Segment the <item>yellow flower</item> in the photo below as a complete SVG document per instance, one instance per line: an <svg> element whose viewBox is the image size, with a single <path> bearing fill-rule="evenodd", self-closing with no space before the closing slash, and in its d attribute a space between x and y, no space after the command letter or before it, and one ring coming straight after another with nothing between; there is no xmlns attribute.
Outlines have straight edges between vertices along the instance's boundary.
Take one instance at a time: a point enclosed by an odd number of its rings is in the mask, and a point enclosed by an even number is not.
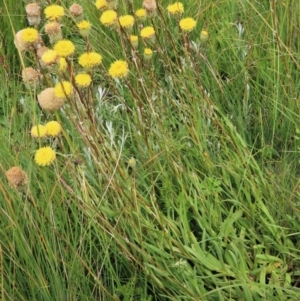
<svg viewBox="0 0 300 301"><path fill-rule="evenodd" d="M64 8L62 6L56 5L49 5L51 6L47 6L44 10L44 12L46 19L48 19L52 21L56 21L61 19L64 15Z"/></svg>
<svg viewBox="0 0 300 301"><path fill-rule="evenodd" d="M49 136L56 137L61 133L62 128L60 124L56 121L51 121L47 123L46 124L45 126L47 130L47 133Z"/></svg>
<svg viewBox="0 0 300 301"><path fill-rule="evenodd" d="M71 41L67 40L61 40L54 45L54 49L59 56L65 58L73 54L75 50L75 46L74 45Z"/></svg>
<svg viewBox="0 0 300 301"><path fill-rule="evenodd" d="M35 138L39 138L38 137L42 138L46 137L47 133L47 128L45 126L41 125L36 125L38 126L33 126L31 129L31 136Z"/></svg>
<svg viewBox="0 0 300 301"><path fill-rule="evenodd" d="M21 167L15 166L5 172L6 177L10 185L15 188L22 186L27 183L28 178L26 173Z"/></svg>
<svg viewBox="0 0 300 301"><path fill-rule="evenodd" d="M45 51L41 58L41 62L45 65L48 66L54 64L58 61L59 58L57 52L53 50L48 50L46 51Z"/></svg>
<svg viewBox="0 0 300 301"><path fill-rule="evenodd" d="M67 68L67 62L65 58L60 58L58 62L58 71L60 72L64 72Z"/></svg>
<svg viewBox="0 0 300 301"><path fill-rule="evenodd" d="M86 30L91 28L91 23L88 21L84 20L80 22L77 24L78 29L84 29Z"/></svg>
<svg viewBox="0 0 300 301"><path fill-rule="evenodd" d="M107 9L107 1L105 0L97 0L95 4L97 9L101 9L102 10Z"/></svg>
<svg viewBox="0 0 300 301"><path fill-rule="evenodd" d="M133 157L131 157L128 162L129 167L134 168L136 167L136 159Z"/></svg>
<svg viewBox="0 0 300 301"><path fill-rule="evenodd" d="M117 13L113 10L107 10L103 12L100 18L100 22L104 25L106 26L110 26L114 24L116 22L117 18Z"/></svg>
<svg viewBox="0 0 300 301"><path fill-rule="evenodd" d="M72 86L70 82L64 81L62 82L57 84L54 88L54 92L56 97L59 98L65 98L71 95L72 91Z"/></svg>
<svg viewBox="0 0 300 301"><path fill-rule="evenodd" d="M133 27L134 23L134 17L130 15L127 15L119 17L119 21L120 25L122 28L131 29Z"/></svg>
<svg viewBox="0 0 300 301"><path fill-rule="evenodd" d="M191 31L195 28L196 24L196 22L193 18L189 18L188 16L188 18L184 18L180 20L179 25L182 30L186 32L190 32Z"/></svg>
<svg viewBox="0 0 300 301"><path fill-rule="evenodd" d="M78 27L80 33L83 37L87 37L90 32L91 28L91 23L85 20L84 20L77 24L77 28Z"/></svg>
<svg viewBox="0 0 300 301"><path fill-rule="evenodd" d="M130 41L134 49L135 47L135 50L138 46L138 36L134 35L131 35L130 37Z"/></svg>
<svg viewBox="0 0 300 301"><path fill-rule="evenodd" d="M75 81L78 86L84 88L84 87L88 87L91 84L92 80L90 75L86 73L80 73L82 74L77 74L75 77Z"/></svg>
<svg viewBox="0 0 300 301"><path fill-rule="evenodd" d="M86 52L81 55L78 60L79 65L84 68L89 69L99 65L102 61L102 56L99 54L95 52Z"/></svg>
<svg viewBox="0 0 300 301"><path fill-rule="evenodd" d="M146 10L142 8L143 9L139 9L135 12L135 16L141 21L144 21L146 18L147 14Z"/></svg>
<svg viewBox="0 0 300 301"><path fill-rule="evenodd" d="M144 59L146 60L150 60L152 58L153 52L150 48L145 48L144 51Z"/></svg>
<svg viewBox="0 0 300 301"><path fill-rule="evenodd" d="M36 42L37 42L38 38L38 31L36 29L32 28L27 28L23 30L22 31L21 38L23 42L29 43L32 44Z"/></svg>
<svg viewBox="0 0 300 301"><path fill-rule="evenodd" d="M54 150L50 147L43 147L39 149L38 149L35 154L35 158L34 158L36 163L41 166L46 166L51 164L55 159L56 158L56 154Z"/></svg>
<svg viewBox="0 0 300 301"><path fill-rule="evenodd" d="M109 75L114 78L125 78L128 74L129 71L127 62L122 60L118 60L111 64L111 65L109 69Z"/></svg>
<svg viewBox="0 0 300 301"><path fill-rule="evenodd" d="M180 2L175 2L175 3L168 6L167 8L168 12L172 15L179 15L183 13L184 11L184 7L182 3Z"/></svg>
<svg viewBox="0 0 300 301"><path fill-rule="evenodd" d="M200 39L202 42L206 42L207 41L209 36L207 31L206 30L202 30L200 35Z"/></svg>
<svg viewBox="0 0 300 301"><path fill-rule="evenodd" d="M151 40L155 35L155 31L153 27L151 26L146 26L148 27L144 27L141 31L140 34L143 39L147 39Z"/></svg>

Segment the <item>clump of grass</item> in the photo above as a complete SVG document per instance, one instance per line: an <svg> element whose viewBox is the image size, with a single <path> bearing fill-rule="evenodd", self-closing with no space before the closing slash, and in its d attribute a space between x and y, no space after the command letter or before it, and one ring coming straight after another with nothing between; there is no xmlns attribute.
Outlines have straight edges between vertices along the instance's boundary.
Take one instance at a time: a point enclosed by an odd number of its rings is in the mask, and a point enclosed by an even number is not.
<svg viewBox="0 0 300 301"><path fill-rule="evenodd" d="M7 141L0 151L2 178L1 185L1 245L0 251L2 300L62 300L66 299L155 300L285 300L299 296L299 107L296 88L299 83L297 68L299 46L292 37L296 35L299 21L296 13L299 2L279 3L271 1L267 4L235 1L221 2L218 6L210 1L185 1L170 3L166 1L83 1L82 6L66 1L40 3L41 18L36 18L30 26L16 27L8 0L5 0L6 20L11 20L11 34L17 33L20 58L20 76L11 80L6 91L0 91L5 97L0 135L1 141ZM8 177L16 167L25 180L18 185ZM5 68L0 75L5 78Z"/></svg>

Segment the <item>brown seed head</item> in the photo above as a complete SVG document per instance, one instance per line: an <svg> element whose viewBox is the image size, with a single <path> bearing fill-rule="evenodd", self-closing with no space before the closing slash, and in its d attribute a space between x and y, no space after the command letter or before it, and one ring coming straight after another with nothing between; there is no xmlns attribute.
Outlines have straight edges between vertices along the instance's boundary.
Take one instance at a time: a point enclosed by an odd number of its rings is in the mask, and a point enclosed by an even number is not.
<svg viewBox="0 0 300 301"><path fill-rule="evenodd" d="M55 97L54 88L47 88L44 90L37 96L40 107L44 110L50 111L54 111L59 109L63 106L64 102L64 99Z"/></svg>
<svg viewBox="0 0 300 301"><path fill-rule="evenodd" d="M34 17L32 16L38 17L36 16L41 16L41 7L36 3L31 3L27 5L25 9L26 11L27 16L30 17Z"/></svg>
<svg viewBox="0 0 300 301"><path fill-rule="evenodd" d="M73 17L77 17L82 15L83 13L83 9L81 5L77 4L73 4L69 9L70 13Z"/></svg>
<svg viewBox="0 0 300 301"><path fill-rule="evenodd" d="M156 0L144 0L143 2L143 6L146 10L148 13L152 13L155 12L157 7Z"/></svg>
<svg viewBox="0 0 300 301"><path fill-rule="evenodd" d="M27 84L27 83L31 84L36 83L39 79L40 75L36 70L31 67L27 67L29 68L25 68L22 72L22 78L24 83Z"/></svg>
<svg viewBox="0 0 300 301"><path fill-rule="evenodd" d="M5 174L8 181L11 186L15 188L22 186L27 183L28 178L26 172L20 167L15 166L15 167L10 168Z"/></svg>
<svg viewBox="0 0 300 301"><path fill-rule="evenodd" d="M58 22L54 21L53 22L47 23L45 26L45 31L47 35L53 35L57 34L61 32L61 26Z"/></svg>

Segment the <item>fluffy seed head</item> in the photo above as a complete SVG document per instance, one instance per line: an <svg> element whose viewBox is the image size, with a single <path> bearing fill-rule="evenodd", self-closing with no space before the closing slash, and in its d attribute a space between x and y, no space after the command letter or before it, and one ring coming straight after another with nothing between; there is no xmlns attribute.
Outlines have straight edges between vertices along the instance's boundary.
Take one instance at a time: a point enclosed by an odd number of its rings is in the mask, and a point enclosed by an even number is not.
<svg viewBox="0 0 300 301"><path fill-rule="evenodd" d="M77 17L76 18L81 16L83 13L83 7L81 5L77 4L72 4L74 5L71 5L69 9L70 13L73 17Z"/></svg>
<svg viewBox="0 0 300 301"><path fill-rule="evenodd" d="M26 67L22 72L22 79L25 84L30 84L30 85L38 82L40 75L36 70L31 67Z"/></svg>
<svg viewBox="0 0 300 301"><path fill-rule="evenodd" d="M54 92L54 88L47 88L41 92L37 97L38 98L38 102L40 106L43 110L50 111L54 111L59 109L63 106L64 102L64 100L65 99L56 97Z"/></svg>
<svg viewBox="0 0 300 301"><path fill-rule="evenodd" d="M41 7L36 3L31 3L27 5L26 4L25 11L26 9L27 19L30 25L35 26L39 25L39 24L41 20Z"/></svg>
<svg viewBox="0 0 300 301"><path fill-rule="evenodd" d="M157 7L156 0L144 0L143 3L143 7L146 9L147 13L151 13L155 12Z"/></svg>
<svg viewBox="0 0 300 301"><path fill-rule="evenodd" d="M10 185L15 188L17 188L26 184L28 179L26 172L20 167L16 166L15 166L5 172L5 174L9 184Z"/></svg>

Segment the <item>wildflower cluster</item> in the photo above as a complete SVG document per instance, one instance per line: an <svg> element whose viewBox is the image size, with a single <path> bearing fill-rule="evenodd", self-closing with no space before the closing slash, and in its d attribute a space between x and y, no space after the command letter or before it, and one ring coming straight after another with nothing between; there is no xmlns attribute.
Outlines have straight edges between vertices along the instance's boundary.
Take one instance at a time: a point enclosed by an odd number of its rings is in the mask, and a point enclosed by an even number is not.
<svg viewBox="0 0 300 301"><path fill-rule="evenodd" d="M32 127L30 132L32 137L35 138L58 137L59 136L62 130L62 126L56 121L49 121L44 125L40 124ZM52 164L56 157L56 152L52 148L48 146L45 146L40 148L36 151L34 159L36 163L41 166L46 166Z"/></svg>
<svg viewBox="0 0 300 301"><path fill-rule="evenodd" d="M110 79L129 84L128 76L132 73L133 60L137 52L140 59L149 66L157 47L156 42L159 33L154 21L157 16L157 0L144 0L141 6L127 14L118 13L118 0L96 0L94 4L99 14L99 25L105 30L113 30L117 32L120 38L120 47L129 46L130 53L123 49L124 58L117 57L110 61L100 53L94 50L89 40L89 36L94 27L85 17L83 7L78 4L71 5L68 10L59 4L53 4L43 7L37 3L28 3L25 8L28 22L30 27L20 30L15 36L15 46L25 55L33 51L37 60L36 65L26 67L22 73L22 79L27 88L36 90L38 107L47 113L46 118L55 112L62 114L66 111L75 111L77 116L84 116L86 110L93 111L87 106L95 102L88 99L94 97L93 90L93 80L96 74L101 73L103 78L107 78L109 83L116 84ZM48 137L57 138L63 128L57 121L46 121L45 125L39 124L32 127L30 131L31 136L44 144L52 140ZM175 16L182 33L187 36L196 26L196 20L188 16L181 18L184 13L184 7L182 3L177 1L167 6L165 10L171 17ZM49 166L56 158L56 145L44 145L36 151L34 159L39 166ZM69 17L74 25L74 29L82 38L86 47L78 46L74 39L64 37L64 20ZM207 31L201 31L201 41L206 41L208 37ZM43 34L43 30L50 42L47 46L41 37ZM41 24L41 20L45 20L45 24ZM103 65L108 66L105 71Z"/></svg>

